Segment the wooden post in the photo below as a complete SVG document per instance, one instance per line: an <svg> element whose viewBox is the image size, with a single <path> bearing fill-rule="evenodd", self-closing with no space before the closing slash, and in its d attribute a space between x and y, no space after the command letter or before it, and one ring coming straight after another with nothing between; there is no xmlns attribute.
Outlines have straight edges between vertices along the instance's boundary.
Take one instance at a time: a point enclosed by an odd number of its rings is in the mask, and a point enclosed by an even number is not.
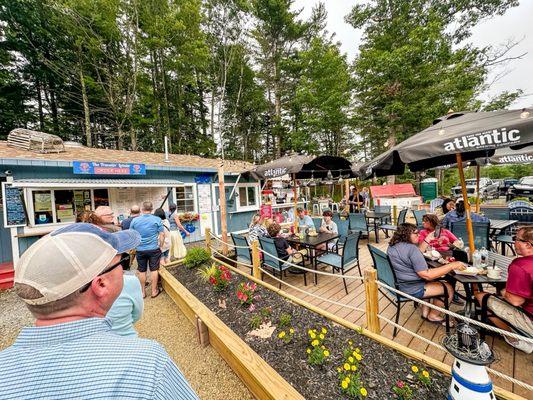
<svg viewBox="0 0 533 400"><path fill-rule="evenodd" d="M196 317L196 327L197 335L199 342L202 347L205 347L209 345L209 330L207 326L197 315Z"/></svg>
<svg viewBox="0 0 533 400"><path fill-rule="evenodd" d="M477 192L476 201L476 212L479 213L480 211L480 195L479 191L480 179L480 166L478 165L476 165L476 194Z"/></svg>
<svg viewBox="0 0 533 400"><path fill-rule="evenodd" d="M357 208L357 212L361 212L362 205L359 201L359 193L358 184L358 180L356 177L355 184L355 188L356 192L354 200L356 203Z"/></svg>
<svg viewBox="0 0 533 400"><path fill-rule="evenodd" d="M470 254L472 255L475 250L474 237L472 223L470 213L470 206L466 189L466 185L465 181L463 165L462 161L462 157L460 153L456 153L456 158L458 167L462 190L463 199L465 207L466 219L466 226L468 235L469 245Z"/></svg>
<svg viewBox="0 0 533 400"><path fill-rule="evenodd" d="M345 181L345 212L348 212L349 214L350 208L349 202L350 190L350 182L347 178Z"/></svg>
<svg viewBox="0 0 533 400"><path fill-rule="evenodd" d="M365 269L364 272L364 281L366 301L366 311L367 329L376 334L380 334L380 324L378 316L379 311L378 292L378 287L376 282L377 276L377 271L374 269Z"/></svg>
<svg viewBox="0 0 533 400"><path fill-rule="evenodd" d="M205 231L205 242L206 248L211 254L211 230L210 228L206 228Z"/></svg>
<svg viewBox="0 0 533 400"><path fill-rule="evenodd" d="M294 219L293 224L294 228L294 232L297 233L298 231L298 223L297 206L298 198L297 193L296 178L296 174L293 174L293 191Z"/></svg>
<svg viewBox="0 0 533 400"><path fill-rule="evenodd" d="M397 212L397 205L393 205L392 207L392 211L393 215L392 214L393 221L393 225L397 225L397 221L398 217Z"/></svg>
<svg viewBox="0 0 533 400"><path fill-rule="evenodd" d="M218 169L219 191L219 203L221 226L221 237L223 244L222 252L225 256L228 254L228 249L227 226L227 222L226 218L227 214L226 205L225 186L224 181L224 166L222 161Z"/></svg>
<svg viewBox="0 0 533 400"><path fill-rule="evenodd" d="M259 244L258 240L254 240L251 244L252 250L252 259L253 271L253 275L255 278L260 280L261 278L260 263L260 259Z"/></svg>

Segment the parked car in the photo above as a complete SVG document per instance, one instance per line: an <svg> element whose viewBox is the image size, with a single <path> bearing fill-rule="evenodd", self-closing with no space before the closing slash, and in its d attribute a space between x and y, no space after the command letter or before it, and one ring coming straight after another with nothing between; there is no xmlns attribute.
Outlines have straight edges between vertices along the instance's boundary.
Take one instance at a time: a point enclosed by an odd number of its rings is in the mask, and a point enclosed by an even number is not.
<svg viewBox="0 0 533 400"><path fill-rule="evenodd" d="M482 177L479 183L480 198L486 199L490 197L495 198L499 197L498 184L493 182L490 178ZM476 187L476 179L466 179L466 189L468 197L477 196ZM451 193L453 197L462 197L462 190L460 184L459 184L451 188Z"/></svg>
<svg viewBox="0 0 533 400"><path fill-rule="evenodd" d="M523 197L528 198L531 200L533 199L533 176L527 176L521 178L517 183L511 186L508 190L506 198L508 202L509 201L515 198L519 197Z"/></svg>
<svg viewBox="0 0 533 400"><path fill-rule="evenodd" d="M518 179L512 178L506 178L502 179L500 184L499 185L499 191L500 195L507 195L508 189L512 186L518 182Z"/></svg>

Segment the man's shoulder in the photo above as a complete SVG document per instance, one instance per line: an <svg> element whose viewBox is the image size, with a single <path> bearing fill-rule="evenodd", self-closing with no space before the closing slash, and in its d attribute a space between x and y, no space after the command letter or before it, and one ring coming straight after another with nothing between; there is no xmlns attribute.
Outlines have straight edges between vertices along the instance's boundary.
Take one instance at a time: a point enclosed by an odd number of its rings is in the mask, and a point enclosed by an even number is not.
<svg viewBox="0 0 533 400"><path fill-rule="evenodd" d="M513 269L518 269L523 270L529 274L533 274L533 255L529 256L519 257L513 260L509 266L509 270L510 274Z"/></svg>

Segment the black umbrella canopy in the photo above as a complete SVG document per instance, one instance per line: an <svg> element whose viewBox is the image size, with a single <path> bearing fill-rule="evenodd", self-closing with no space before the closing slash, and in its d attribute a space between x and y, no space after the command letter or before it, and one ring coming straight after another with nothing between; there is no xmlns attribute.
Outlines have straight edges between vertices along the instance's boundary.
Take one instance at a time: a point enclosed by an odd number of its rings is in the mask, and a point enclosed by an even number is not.
<svg viewBox="0 0 533 400"><path fill-rule="evenodd" d="M456 154L461 153L463 162L493 156L496 150L502 148L520 149L533 144L533 109L522 109L520 110L504 110L488 112L471 112L451 113L434 121L433 125L414 135L372 160L364 164L360 170L363 177L395 175L402 174L406 164L413 171L419 171L456 163Z"/></svg>
<svg viewBox="0 0 533 400"><path fill-rule="evenodd" d="M256 167L241 174L245 177L251 176L253 178L262 180L274 178L287 174L296 174L296 179L321 179L328 178L328 172L330 172L332 178L338 178L341 176L345 178L354 177L351 167L351 162L343 157L329 156L288 155Z"/></svg>
<svg viewBox="0 0 533 400"><path fill-rule="evenodd" d="M509 148L505 149L499 149L495 151L492 157L477 158L475 161L476 164L481 166L496 165L524 165L533 163L533 146L527 146L527 147L515 150Z"/></svg>

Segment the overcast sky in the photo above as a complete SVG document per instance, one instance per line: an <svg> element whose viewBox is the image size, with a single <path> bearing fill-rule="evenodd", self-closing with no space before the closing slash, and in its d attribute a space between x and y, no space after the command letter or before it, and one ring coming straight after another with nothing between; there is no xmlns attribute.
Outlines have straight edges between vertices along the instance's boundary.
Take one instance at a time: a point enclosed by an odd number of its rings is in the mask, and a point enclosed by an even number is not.
<svg viewBox="0 0 533 400"><path fill-rule="evenodd" d="M483 96L483 99L490 98L505 90L511 91L521 88L525 94L510 107L515 108L533 106L533 0L522 0L520 6L510 9L504 16L497 16L480 24L474 28L472 36L469 40L478 47L490 45L496 46L504 43L511 39L522 41L513 49L511 55L516 56L523 53L527 53L522 59L514 60L503 69L509 73L493 84ZM340 41L342 51L347 54L350 61L356 56L361 39L362 31L353 29L349 24L344 22L344 18L358 0L324 0L328 14L327 27L328 31L335 34L336 40ZM310 15L311 9L320 0L295 0L295 8L303 8L301 17L306 18ZM501 68L492 75L502 72ZM493 80L491 75L489 82Z"/></svg>

